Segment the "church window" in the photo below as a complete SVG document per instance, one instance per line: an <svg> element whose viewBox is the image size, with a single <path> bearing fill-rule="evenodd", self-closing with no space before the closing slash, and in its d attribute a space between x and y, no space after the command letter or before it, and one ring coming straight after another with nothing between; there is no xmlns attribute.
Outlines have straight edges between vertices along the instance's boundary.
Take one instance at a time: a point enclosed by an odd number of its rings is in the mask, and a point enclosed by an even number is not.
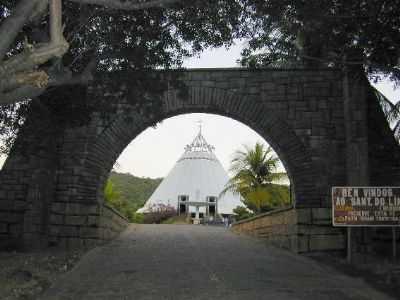
<svg viewBox="0 0 400 300"><path fill-rule="evenodd" d="M212 196L208 196L210 197L207 197L207 201L213 203L217 202L216 201L216 197Z"/></svg>
<svg viewBox="0 0 400 300"><path fill-rule="evenodd" d="M178 198L179 201L182 202L188 201L189 196L185 195L179 195Z"/></svg>

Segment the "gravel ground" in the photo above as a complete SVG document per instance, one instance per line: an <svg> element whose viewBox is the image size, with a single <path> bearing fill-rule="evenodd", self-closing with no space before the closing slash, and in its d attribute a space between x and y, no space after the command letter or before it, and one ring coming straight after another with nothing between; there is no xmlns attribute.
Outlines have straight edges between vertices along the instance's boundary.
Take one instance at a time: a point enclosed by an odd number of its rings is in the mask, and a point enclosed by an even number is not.
<svg viewBox="0 0 400 300"><path fill-rule="evenodd" d="M39 299L43 292L63 274L69 271L80 259L86 251L82 251L67 252L54 249L50 249L40 252L0 252L0 300Z"/></svg>

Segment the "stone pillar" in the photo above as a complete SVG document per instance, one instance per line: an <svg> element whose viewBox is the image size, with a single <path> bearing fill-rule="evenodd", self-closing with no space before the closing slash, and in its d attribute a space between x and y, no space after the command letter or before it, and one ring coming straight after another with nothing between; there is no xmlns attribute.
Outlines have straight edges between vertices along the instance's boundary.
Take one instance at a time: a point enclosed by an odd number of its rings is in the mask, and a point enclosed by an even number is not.
<svg viewBox="0 0 400 300"><path fill-rule="evenodd" d="M367 120L367 100L365 88L365 83L361 80L354 79L350 85L348 72L345 70L343 80L344 112L346 155L346 181L347 185L360 186L365 186L369 184L368 157L368 143Z"/></svg>
<svg viewBox="0 0 400 300"><path fill-rule="evenodd" d="M343 80L344 112L346 155L346 185L351 186L369 186L369 164L368 141L368 107L366 89L366 83L361 79L352 79L351 84L348 72L345 69ZM370 242L368 229L365 227L358 228L352 227L352 251L367 253L368 252Z"/></svg>

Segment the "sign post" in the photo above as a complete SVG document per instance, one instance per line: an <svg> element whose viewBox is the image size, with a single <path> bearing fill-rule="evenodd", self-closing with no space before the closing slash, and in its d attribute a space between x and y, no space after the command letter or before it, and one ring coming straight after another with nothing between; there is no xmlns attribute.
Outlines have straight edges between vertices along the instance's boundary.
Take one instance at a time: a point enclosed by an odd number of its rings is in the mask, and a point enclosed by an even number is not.
<svg viewBox="0 0 400 300"><path fill-rule="evenodd" d="M397 243L396 228L394 227L392 227L392 254L393 260L395 263L397 256Z"/></svg>
<svg viewBox="0 0 400 300"><path fill-rule="evenodd" d="M351 227L347 227L347 261L350 265L351 261L352 248L351 245Z"/></svg>
<svg viewBox="0 0 400 300"><path fill-rule="evenodd" d="M351 263L351 227L392 227L392 250L393 260L397 255L397 248L396 227L400 225L400 187L357 187L348 186L344 187L332 187L332 216L333 226L338 226L347 227L347 261Z"/></svg>

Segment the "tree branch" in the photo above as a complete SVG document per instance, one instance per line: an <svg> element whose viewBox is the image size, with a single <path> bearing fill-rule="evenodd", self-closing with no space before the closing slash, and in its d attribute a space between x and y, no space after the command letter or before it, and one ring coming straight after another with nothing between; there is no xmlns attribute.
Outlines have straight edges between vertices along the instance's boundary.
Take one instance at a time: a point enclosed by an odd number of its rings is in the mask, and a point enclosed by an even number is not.
<svg viewBox="0 0 400 300"><path fill-rule="evenodd" d="M50 43L36 49L29 49L25 51L18 55L14 56L2 64L0 64L0 77L21 72L25 70L31 70L55 57L60 57L65 54L68 49L68 45L66 42L62 44L56 44Z"/></svg>
<svg viewBox="0 0 400 300"><path fill-rule="evenodd" d="M182 1L183 0L69 0L69 1L78 3L83 4L91 4L96 5L122 10L138 10L150 8L155 7L163 7L175 3Z"/></svg>
<svg viewBox="0 0 400 300"><path fill-rule="evenodd" d="M46 72L42 71L35 71L31 72L24 72L18 73L13 76L10 76L0 81L0 91L10 91L22 87L20 86L28 85L40 88L47 86L49 78Z"/></svg>
<svg viewBox="0 0 400 300"><path fill-rule="evenodd" d="M38 14L38 10L42 10L44 7L43 2L47 2L47 0L21 0L12 15L6 18L0 28L0 61L2 61L13 43L18 34L22 28L33 16Z"/></svg>
<svg viewBox="0 0 400 300"><path fill-rule="evenodd" d="M46 62L55 57L62 57L67 52L69 45L65 39L64 40L62 25L62 9L61 0L50 0L50 33L51 39L50 43L43 45L35 50L32 45L26 45L26 48L24 52L11 58L0 65L0 76L2 77L6 75L14 74L25 70L29 71Z"/></svg>
<svg viewBox="0 0 400 300"><path fill-rule="evenodd" d="M73 75L69 70L65 70L61 73L53 72L50 69L47 73L43 71L31 72L30 75L24 73L18 74L13 80L15 85L16 84L20 83L20 87L14 85L15 88L7 92L0 92L0 106L10 104L28 99L31 99L39 96L46 91L46 88L69 85L86 85L93 80L92 72L96 65L96 61L92 59L86 67L83 72L77 75Z"/></svg>
<svg viewBox="0 0 400 300"><path fill-rule="evenodd" d="M61 0L50 0L50 4L49 8L50 14L50 39L52 43L57 44L62 44L64 41L62 25L62 5Z"/></svg>

